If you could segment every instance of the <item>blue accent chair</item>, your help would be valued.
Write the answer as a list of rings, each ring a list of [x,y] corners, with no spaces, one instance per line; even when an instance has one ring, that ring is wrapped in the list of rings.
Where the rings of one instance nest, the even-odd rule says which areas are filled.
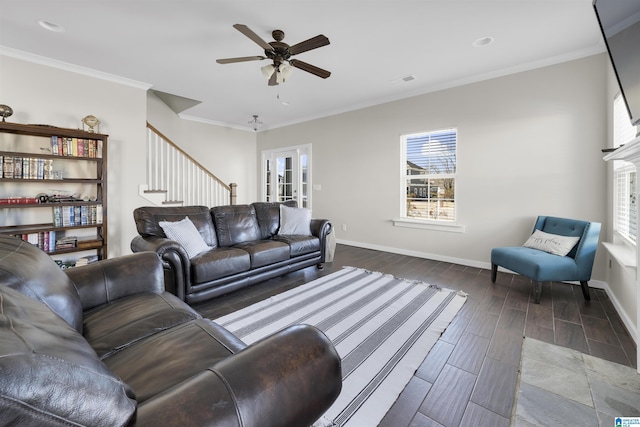
[[[497,274],[498,265],[528,278],[534,281],[534,303],[539,304],[542,288],[542,282],[553,281],[579,281],[586,301],[590,300],[588,281],[590,280],[601,227],[601,223],[546,216],[539,216],[532,231],[539,230],[547,233],[566,236],[577,236],[581,238],[566,256],[559,256],[536,249],[524,247],[503,247],[493,248],[491,252],[491,262],[492,266],[491,279],[495,284]]]

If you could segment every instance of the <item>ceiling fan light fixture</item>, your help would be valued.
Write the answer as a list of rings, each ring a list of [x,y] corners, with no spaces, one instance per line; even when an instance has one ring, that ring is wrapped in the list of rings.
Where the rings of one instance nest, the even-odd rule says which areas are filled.
[[[282,78],[282,81],[285,81],[292,75],[293,71],[293,67],[287,64],[281,64],[279,68],[279,72]]]
[[[275,69],[274,65],[270,64],[262,67],[261,66],[261,71],[265,78],[268,79],[270,78],[275,70]]]
[[[37,23],[43,28],[49,31],[54,32],[66,32],[65,28],[57,24],[48,21],[42,20],[38,20]]]
[[[483,37],[475,40],[472,44],[475,47],[483,47],[488,45],[494,42],[494,38],[489,36],[487,37]]]

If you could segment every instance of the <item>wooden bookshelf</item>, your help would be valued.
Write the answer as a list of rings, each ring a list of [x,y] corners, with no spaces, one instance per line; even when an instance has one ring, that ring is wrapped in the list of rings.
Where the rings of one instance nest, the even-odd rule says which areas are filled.
[[[51,255],[69,254],[88,251],[101,259],[107,259],[107,151],[108,135],[46,125],[35,125],[0,122],[0,165],[2,169],[0,176],[0,209],[2,213],[0,221],[0,234],[14,235],[37,245]],[[64,246],[57,247],[54,241],[68,240]],[[73,248],[67,243],[79,233]],[[56,218],[62,211],[66,218]],[[19,160],[20,165],[17,171],[15,166]]]

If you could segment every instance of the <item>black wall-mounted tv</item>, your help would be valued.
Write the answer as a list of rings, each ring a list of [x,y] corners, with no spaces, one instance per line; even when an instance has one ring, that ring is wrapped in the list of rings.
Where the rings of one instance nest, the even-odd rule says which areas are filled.
[[[594,0],[593,5],[619,85],[633,125],[640,125],[640,0]]]

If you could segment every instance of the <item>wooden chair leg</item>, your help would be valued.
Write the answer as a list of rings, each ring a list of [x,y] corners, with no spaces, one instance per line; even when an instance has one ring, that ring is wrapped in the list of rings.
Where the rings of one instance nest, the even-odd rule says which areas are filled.
[[[491,272],[491,280],[494,284],[496,282],[497,274],[498,265],[492,263]]]
[[[590,301],[590,293],[587,281],[582,281],[580,282],[583,294],[584,297],[586,301]]]
[[[537,281],[533,281],[534,283],[534,301],[535,305],[540,303],[542,288],[542,282]]]

